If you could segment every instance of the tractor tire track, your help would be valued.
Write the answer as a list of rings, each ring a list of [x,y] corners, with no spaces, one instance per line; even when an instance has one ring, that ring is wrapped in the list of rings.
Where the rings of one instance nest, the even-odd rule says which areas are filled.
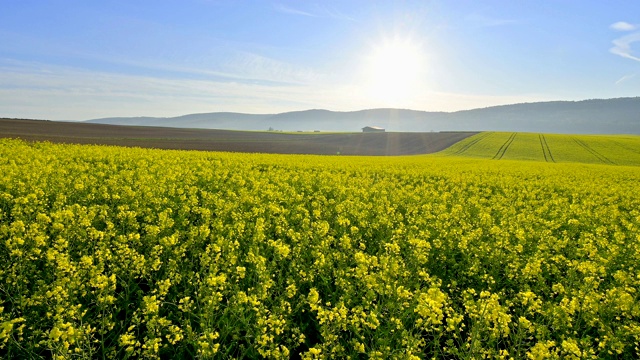
[[[547,157],[546,151],[543,143],[542,136],[543,135],[539,134],[539,139],[541,146],[543,154],[546,163],[547,162],[549,161]]]
[[[602,162],[606,164],[615,165],[615,163],[606,157],[590,147],[590,146],[582,141],[577,139],[578,138],[573,138],[574,141]]]
[[[543,154],[545,158],[545,161],[549,162],[549,158],[551,160],[550,161],[555,163],[556,162],[551,152],[545,136],[543,134],[539,134],[539,136],[542,148]]]
[[[515,132],[511,134],[511,135],[503,145],[501,146],[496,154],[492,159],[499,160],[502,158],[515,138],[517,134]]]
[[[625,150],[628,151],[638,154],[640,154],[640,152],[638,149],[631,147],[628,146],[619,142],[615,142],[615,146],[616,145]]]
[[[473,141],[471,141],[466,144],[457,151],[452,154],[453,155],[459,155],[464,153],[470,149],[473,146],[490,135],[490,132],[485,132],[477,136]]]

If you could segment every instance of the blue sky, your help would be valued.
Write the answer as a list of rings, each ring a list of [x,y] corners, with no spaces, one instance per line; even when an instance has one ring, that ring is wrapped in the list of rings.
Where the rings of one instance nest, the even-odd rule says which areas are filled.
[[[174,116],[192,113],[224,111],[255,113],[271,113],[318,108],[342,111],[384,107],[396,107],[433,111],[451,111],[521,102],[640,96],[640,2],[636,1],[240,1],[211,0],[75,0],[2,0],[0,19],[0,116],[60,120],[78,120],[117,116]]]

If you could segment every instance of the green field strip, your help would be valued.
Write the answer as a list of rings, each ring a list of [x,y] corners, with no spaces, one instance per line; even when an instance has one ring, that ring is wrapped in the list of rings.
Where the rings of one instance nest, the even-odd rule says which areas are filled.
[[[491,132],[488,136],[484,138],[470,149],[462,155],[465,156],[480,157],[490,159],[494,157],[497,151],[504,143],[508,141],[512,134],[512,133],[495,132]]]
[[[497,149],[508,140],[510,133],[494,132],[483,132],[458,143],[442,152],[443,155],[469,157],[486,158],[491,159],[495,154]]]
[[[583,136],[578,139],[589,145],[589,147],[606,158],[610,161],[618,165],[630,165],[635,166],[640,165],[640,137],[605,136]]]
[[[610,164],[615,165],[615,163],[610,160],[606,157],[598,152],[592,148],[586,143],[576,138],[573,138],[573,140],[605,164]]]
[[[546,162],[550,161],[549,160],[549,156],[548,158],[546,150],[545,148],[545,145],[542,138],[542,134],[539,134],[539,138],[541,147],[545,161]]]
[[[546,134],[545,137],[546,142],[549,148],[553,153],[555,162],[561,163],[568,162],[599,164],[603,164],[602,160],[597,157],[582,146],[578,142],[574,141],[572,136],[556,134]]]
[[[545,161],[545,153],[541,150],[539,134],[527,133],[517,133],[509,144],[501,159],[504,160],[522,160]]]
[[[540,139],[543,144],[543,152],[544,152],[546,148],[545,159],[546,160],[551,160],[551,162],[556,162],[551,151],[547,142],[544,134],[540,134]]]
[[[502,159],[502,158],[508,149],[509,147],[513,142],[517,134],[518,133],[512,133],[510,137],[503,144],[498,150],[494,156],[493,159],[498,160]]]
[[[619,136],[614,138],[616,146],[617,146],[637,155],[640,155],[640,136],[630,137],[623,137]]]
[[[640,144],[636,144],[637,148],[631,148],[627,146],[624,143],[616,142],[612,144],[612,148],[610,153],[608,153],[608,157],[615,161],[617,164],[622,165],[640,166],[640,152],[636,149],[640,148]]]
[[[475,145],[491,134],[492,133],[486,132],[484,132],[477,135],[471,137],[466,141],[458,143],[458,144],[462,145],[454,151],[452,155],[459,155],[464,153],[468,151],[471,147]]]
[[[563,135],[547,135],[551,147],[556,155],[556,159],[560,162],[572,162],[595,163],[636,166],[640,165],[640,152],[636,149],[640,149],[640,137],[631,136],[631,137],[612,136],[592,135],[571,136]]]
[[[640,136],[618,135],[575,135],[520,133],[486,132],[477,135],[457,144],[442,152],[443,155],[481,158],[499,160],[523,160],[556,163],[565,163],[569,162],[594,164],[640,166]]]
[[[630,152],[635,153],[635,154],[640,155],[640,150],[639,150],[635,148],[629,147],[624,144],[620,143],[616,143],[616,145]]]

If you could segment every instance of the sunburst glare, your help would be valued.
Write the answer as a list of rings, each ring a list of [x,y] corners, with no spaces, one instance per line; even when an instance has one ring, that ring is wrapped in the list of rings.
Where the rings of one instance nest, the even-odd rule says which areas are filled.
[[[367,60],[366,71],[366,88],[368,95],[378,101],[387,105],[398,105],[416,96],[422,86],[422,77],[426,64],[426,57],[420,45],[413,40],[395,38],[382,41],[374,46]]]

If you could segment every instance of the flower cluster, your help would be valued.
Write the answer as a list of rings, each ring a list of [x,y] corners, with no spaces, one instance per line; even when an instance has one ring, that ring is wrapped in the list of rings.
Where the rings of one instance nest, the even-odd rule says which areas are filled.
[[[512,162],[428,156],[385,158],[239,154],[133,149],[0,140],[0,303],[0,358],[307,358],[531,358],[639,358],[640,323],[640,167]]]

